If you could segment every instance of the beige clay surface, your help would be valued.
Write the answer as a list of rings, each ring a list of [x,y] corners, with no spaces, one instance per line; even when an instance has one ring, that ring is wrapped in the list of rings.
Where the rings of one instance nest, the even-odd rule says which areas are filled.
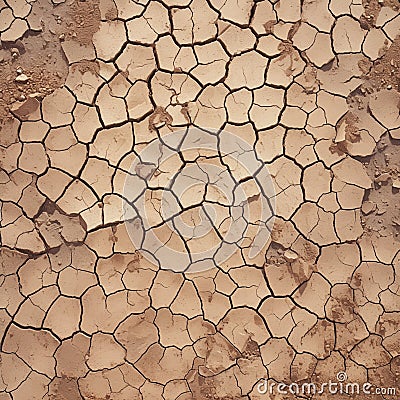
[[[358,394],[357,399],[392,399],[400,397],[400,5],[394,0],[0,0],[0,400],[246,400],[311,398],[348,399],[345,394],[313,396],[258,392],[258,383],[324,383],[334,379],[344,370],[349,382],[397,388],[397,396]],[[255,184],[265,171],[274,189]],[[144,209],[145,220],[136,215]]]

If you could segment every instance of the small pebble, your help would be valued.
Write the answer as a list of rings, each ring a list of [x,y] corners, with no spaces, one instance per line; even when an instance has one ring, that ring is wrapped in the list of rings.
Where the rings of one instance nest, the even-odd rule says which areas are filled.
[[[28,82],[30,78],[26,75],[24,74],[22,74],[20,75],[15,78],[15,82],[20,83],[26,83]]]

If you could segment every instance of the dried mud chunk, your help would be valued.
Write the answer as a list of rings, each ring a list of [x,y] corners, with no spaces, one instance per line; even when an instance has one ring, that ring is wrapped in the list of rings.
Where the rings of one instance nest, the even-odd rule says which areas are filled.
[[[356,345],[362,340],[366,339],[369,335],[369,333],[365,326],[363,321],[359,316],[354,316],[351,321],[345,324],[337,324],[337,338],[336,348],[341,351],[346,352],[353,348]]]
[[[59,277],[59,284],[60,290],[63,295],[69,296],[80,297],[88,288],[96,285],[97,281],[95,275],[89,272],[76,269],[72,267],[67,267],[60,272]]]
[[[18,249],[27,250],[33,253],[40,253],[44,251],[45,247],[43,242],[37,232],[33,223],[24,216],[21,216],[15,221],[13,225],[10,225],[4,228],[0,228],[0,232],[2,236],[2,243],[7,246]]]
[[[231,89],[238,89],[246,86],[249,89],[260,87],[264,84],[265,80],[264,76],[266,68],[266,60],[260,53],[253,51],[251,51],[241,55],[235,56],[230,63],[228,69],[228,74],[225,83]]]
[[[80,399],[82,398],[79,389],[77,380],[73,379],[70,377],[65,376],[63,377],[57,377],[53,380],[49,386],[48,393],[50,399],[52,400],[58,398],[67,398],[64,396],[73,396],[73,398]]]
[[[275,158],[283,153],[283,142],[285,134],[285,130],[282,126],[278,126],[267,130],[258,131],[259,136],[255,146],[256,151],[259,158],[265,162],[271,162]]]
[[[293,107],[287,106],[283,111],[280,121],[283,126],[290,128],[295,128],[300,129],[305,127],[307,119],[307,113],[303,110],[297,107]]]
[[[105,369],[105,368],[110,369],[115,367],[124,363],[125,350],[116,342],[112,335],[98,333],[92,336],[90,348],[88,353],[87,364],[91,370],[95,371]]]
[[[24,189],[29,186],[32,182],[32,177],[31,175],[19,170],[16,170],[8,175],[4,170],[0,172],[0,189],[1,187],[0,196],[1,201],[11,201],[17,203],[21,197]]]
[[[129,152],[133,144],[132,126],[129,122],[121,126],[100,131],[97,135],[94,141],[90,146],[89,155],[101,158],[108,161],[111,165],[116,166],[125,154]]]
[[[190,347],[186,347],[182,350],[171,347],[164,349],[158,343],[150,346],[150,347],[135,365],[142,374],[153,382],[157,382],[164,385],[172,379],[183,379],[189,371],[196,356],[194,350]]]
[[[132,258],[127,265],[122,279],[125,286],[130,290],[145,290],[151,287],[154,281],[156,274],[157,267],[144,258],[138,259],[137,253]]]
[[[305,63],[302,59],[297,51],[298,50],[290,49],[284,52],[280,57],[272,59],[269,66],[267,72],[266,81],[269,85],[273,85],[284,86],[286,89],[291,84],[295,77],[299,75],[303,71],[305,67]]]
[[[250,309],[242,308],[244,309],[234,309],[230,310],[224,319],[220,322],[219,327],[220,332],[241,352],[245,351],[250,341],[254,341],[258,346],[265,342],[270,337],[267,331],[263,320],[258,313]],[[238,328],[238,322],[242,325]]]
[[[0,390],[10,392],[15,390],[27,377],[29,375],[30,369],[18,356],[14,354],[0,353],[0,358],[1,362],[0,369],[0,375],[1,379]]]
[[[229,297],[217,292],[212,291],[208,290],[199,290],[199,295],[200,299],[204,317],[209,321],[215,324],[217,324],[229,310],[231,307],[231,303]],[[238,302],[241,302],[243,305],[243,300],[239,298]]]
[[[102,371],[93,372],[91,371],[83,378],[79,379],[79,388],[81,395],[85,398],[100,399],[111,398],[111,392],[110,381],[106,377]]]
[[[100,199],[107,193],[112,192],[112,186],[111,181],[115,171],[115,169],[109,166],[108,162],[95,158],[89,157],[85,166],[81,174],[82,180],[86,182],[94,190]]]
[[[44,288],[32,295],[22,303],[15,317],[14,321],[18,324],[25,326],[40,328],[42,327],[45,314],[55,299],[59,296],[59,292],[58,288],[54,285]]]
[[[1,33],[1,41],[4,42],[14,42],[22,38],[24,34],[28,31],[29,28],[27,23],[24,19],[16,18],[5,32]]]
[[[317,159],[314,148],[314,144],[315,142],[311,135],[310,135],[304,130],[296,130],[288,130],[284,141],[285,149],[285,153],[290,157],[295,158],[298,163],[304,167],[318,160]]]
[[[321,0],[317,1],[313,0],[306,0],[302,5],[302,19],[310,24],[314,26],[320,31],[324,32],[329,33],[334,22],[334,19],[332,15],[329,10],[329,0]]]
[[[70,176],[66,174],[61,171],[51,168],[49,168],[45,175],[43,175],[38,179],[37,184],[39,191],[48,197],[52,201],[56,201],[60,197],[64,190],[69,184],[73,180]]]
[[[269,57],[277,56],[281,54],[281,47],[282,41],[278,39],[271,35],[267,36],[262,36],[259,40],[256,49],[263,54]]]
[[[327,301],[330,296],[330,285],[321,275],[317,273],[313,273],[308,281],[298,288],[293,297],[296,301],[296,303],[304,307],[308,310],[317,314],[321,318],[325,317],[325,305]]]
[[[389,264],[396,263],[395,257],[399,251],[399,244],[397,238],[388,236],[389,237],[381,236],[376,238],[372,238],[372,244],[377,260],[385,264]]]
[[[153,44],[160,35],[170,31],[170,25],[168,11],[163,5],[156,1],[149,3],[145,11],[142,16],[133,19],[127,23],[127,28],[129,40],[146,44]]]
[[[78,143],[73,145],[66,149],[53,151],[49,149],[47,150],[47,154],[50,160],[51,167],[58,169],[62,169],[63,171],[72,175],[73,176],[77,176],[83,165],[87,156],[87,150],[86,146],[80,143]],[[65,129],[61,128],[63,133],[65,133]]]
[[[83,67],[82,68],[79,63],[71,66],[69,70],[65,85],[67,87],[73,92],[77,99],[77,100],[88,104],[92,104],[97,93],[98,89],[104,82],[102,78],[99,75],[95,68],[91,68],[87,69]]]
[[[104,227],[93,231],[89,233],[85,242],[90,250],[94,252],[99,257],[105,257],[103,258],[110,257],[113,253],[115,239],[113,231],[111,227]]]
[[[95,60],[96,56],[95,51],[93,44],[83,44],[79,43],[74,40],[68,40],[61,43],[62,49],[70,65],[77,62],[84,61],[91,61]]]
[[[154,76],[151,81],[152,97],[159,108],[155,110],[156,115],[164,109],[168,108],[169,105],[182,104],[194,101],[202,89],[199,84],[192,78],[186,74],[180,73],[176,73],[170,74],[159,71],[154,74]]]
[[[226,120],[226,110],[224,106],[226,96],[228,95],[228,90],[224,84],[220,84],[216,86],[207,86],[200,95],[195,103],[190,103],[188,106],[188,113],[191,120],[197,126],[207,126],[214,129],[220,129]]]
[[[124,289],[124,285],[122,281],[122,276],[128,265],[134,257],[130,255],[114,254],[111,258],[107,259],[100,259],[97,264],[96,268],[96,272],[99,277],[100,284],[107,295]]]
[[[307,354],[297,354],[295,357],[291,366],[291,379],[296,382],[300,381],[307,380],[307,381],[311,379],[314,373],[317,363],[317,359],[313,355]]]
[[[166,35],[168,36],[163,36],[158,39],[155,44],[157,59],[161,69],[168,70],[166,71],[173,72],[176,68],[180,68],[184,71],[187,72],[181,65],[177,65],[176,60],[178,53],[184,48],[179,48],[170,35]],[[197,63],[195,59],[193,49],[188,46],[187,51],[191,52],[193,60],[191,67],[194,67]]]
[[[144,4],[147,3],[142,1],[140,2],[131,2],[128,0],[115,0],[114,3],[118,13],[118,17],[124,20],[128,20],[129,19],[140,15],[144,10]]]
[[[99,129],[101,126],[97,112],[95,107],[91,107],[78,103],[73,112],[74,121],[72,125],[75,134],[77,138],[80,142],[87,143],[91,142],[97,129]]]
[[[28,256],[24,254],[17,251],[8,249],[4,247],[0,247],[0,275],[7,275],[11,274],[16,273],[20,266],[27,260]]]
[[[239,358],[240,354],[236,348],[223,336],[219,333],[208,336],[196,343],[194,347],[197,355],[204,359],[204,365],[199,366],[199,371],[202,376],[212,376],[218,374],[234,365],[237,358]]]
[[[39,175],[46,171],[48,165],[48,161],[46,155],[45,150],[42,144],[38,143],[26,143],[23,147],[21,155],[19,159],[19,167],[26,172],[31,172]]]
[[[183,314],[190,318],[200,315],[202,315],[201,303],[196,290],[192,282],[185,281],[176,297],[171,306],[171,311],[176,314]]]
[[[285,339],[278,339],[272,338],[264,345],[260,349],[263,363],[267,368],[269,372],[269,377],[277,380],[281,382],[289,381],[290,377],[290,371],[287,367],[287,365],[290,365],[295,355],[295,353],[291,347],[287,343]]]
[[[320,68],[332,61],[336,57],[332,50],[331,45],[331,39],[330,34],[318,33],[315,40],[313,44],[310,48],[306,50],[306,54],[312,63],[319,68]]]
[[[336,178],[340,180],[349,184],[355,185],[365,189],[369,189],[372,184],[371,180],[367,174],[363,165],[359,162],[349,157],[348,157],[343,160],[332,167],[332,170]]]
[[[150,100],[149,89],[145,82],[136,82],[130,89],[126,97],[126,101],[129,117],[135,120],[141,119],[147,114],[153,111],[153,106]]]
[[[271,33],[274,25],[277,21],[277,17],[274,10],[271,1],[262,1],[256,3],[255,11],[250,26],[259,34]]]
[[[154,323],[158,327],[159,331],[160,339],[160,344],[165,347],[175,346],[181,349],[186,346],[192,344],[192,341],[189,336],[187,329],[188,320],[185,316],[172,314],[168,308],[163,308],[157,311],[157,316]]]
[[[263,298],[270,294],[269,290],[265,282],[261,269],[242,266],[241,268],[234,268],[229,271],[229,275],[238,287],[235,290],[231,297],[233,307],[246,306],[257,308],[262,298]]]
[[[292,0],[280,0],[275,7],[278,17],[278,19],[287,22],[297,22],[301,17],[301,7],[300,0],[290,1]]]
[[[284,157],[280,157],[273,162],[269,167],[269,171],[273,180],[275,188],[277,209],[276,210],[276,214],[285,218],[289,218],[298,207],[303,199],[303,194],[300,186],[301,172],[300,168],[292,161]]]
[[[19,283],[16,275],[10,275],[5,277],[3,275],[0,280],[0,286],[1,290],[0,295],[0,306],[5,309],[12,315],[16,313],[20,304],[22,303],[24,299],[21,294],[19,290]]]
[[[176,296],[184,281],[183,277],[170,271],[159,270],[149,293],[153,299],[153,307],[158,308],[169,307]]]
[[[389,363],[391,358],[389,353],[385,349],[382,345],[382,338],[379,336],[370,334],[370,336],[355,347],[350,354],[351,359],[352,359],[359,364],[363,365],[367,368],[374,368],[385,365]]]
[[[29,97],[28,99],[23,102],[14,103],[11,109],[11,111],[15,116],[20,118],[23,119],[34,113],[39,108],[40,104],[40,103],[37,99],[33,97]]]
[[[256,38],[251,30],[247,28],[240,28],[235,25],[220,21],[218,22],[219,34],[219,39],[225,44],[227,52],[231,55],[236,55],[254,48],[256,42]]]
[[[320,162],[315,164],[314,164],[304,170],[303,179],[302,184],[304,188],[306,200],[317,202],[321,196],[325,193],[329,193],[331,186],[331,172],[325,168],[323,164]]]
[[[38,142],[43,140],[47,134],[49,130],[49,124],[42,121],[24,121],[21,125],[19,136],[21,141],[26,142],[34,142],[38,141]]]
[[[74,180],[69,186],[66,190],[63,196],[57,201],[57,205],[68,214],[78,214],[84,210],[88,208],[96,202],[96,198],[92,191],[86,184],[79,180]],[[75,194],[79,192],[79,195]]]
[[[93,43],[95,47],[96,51],[97,57],[105,61],[109,61],[113,59],[119,52],[123,45],[126,41],[126,35],[124,23],[121,21],[115,20],[117,21],[112,21],[100,22],[99,30],[93,35]]]
[[[58,89],[48,96],[46,96],[42,102],[42,109],[43,117],[44,121],[49,123],[52,127],[56,127],[69,124],[73,121],[71,113],[75,104],[75,99],[71,93],[65,88],[61,88],[63,89]]]
[[[257,129],[265,129],[274,126],[278,122],[280,114],[284,105],[284,91],[281,89],[273,88],[268,86],[264,86],[254,91],[254,100],[250,110],[250,117]]]
[[[388,43],[387,37],[385,35],[380,29],[371,29],[368,33],[363,43],[363,53],[367,56],[373,61],[381,57],[383,51]]]
[[[370,99],[369,107],[373,116],[387,129],[395,129],[400,127],[400,114],[399,110],[400,104],[400,95],[396,91],[388,90],[382,90],[377,93],[372,95]]]
[[[0,145],[4,147],[9,147],[10,145],[18,142],[18,131],[21,124],[19,120],[15,118],[12,118],[8,119],[0,125]]]
[[[334,324],[325,320],[318,320],[310,329],[308,326],[306,332],[304,332],[304,336],[299,337],[298,342],[294,341],[291,334],[291,342],[295,348],[299,352],[307,352],[314,355],[318,358],[321,359],[325,358],[333,351],[335,343],[335,335]]]
[[[124,122],[128,119],[127,116],[126,104],[123,98],[115,96],[109,84],[103,86],[98,95],[95,104],[99,107],[101,118],[105,125],[109,125],[118,124]]]
[[[253,5],[253,1],[249,0],[243,0],[235,1],[231,0],[225,1],[218,0],[214,0],[210,3],[221,12],[220,18],[224,20],[232,21],[240,25],[245,25],[249,23],[251,10]]]
[[[310,277],[313,271],[313,266],[300,259],[290,263],[276,264],[267,262],[265,266],[265,272],[274,295],[281,296],[289,295]]]
[[[326,212],[315,204],[306,202],[302,204],[300,208],[293,217],[293,221],[298,229],[309,239],[320,245],[325,245],[337,243],[338,239],[334,230],[334,215]]]
[[[96,286],[87,290],[82,297],[82,301],[83,311],[81,325],[81,331],[91,334],[98,331],[100,326],[103,333],[110,333],[114,331],[118,325],[122,321],[129,315],[133,313],[143,313],[149,306],[149,298],[140,293],[133,302],[131,298],[130,292],[124,291],[119,292],[106,297],[103,292],[100,286]]]
[[[386,24],[385,25],[383,29],[387,36],[393,41],[395,41],[398,37],[399,30],[400,24],[400,18],[398,15],[397,17],[390,21]]]
[[[70,336],[79,330],[79,326],[81,311],[81,306],[78,299],[63,297],[59,297],[53,304],[49,310],[44,323],[44,327],[49,329],[60,338],[63,339]],[[63,314],[63,319],[58,318]]]
[[[38,400],[43,399],[46,395],[48,391],[48,386],[50,382],[50,379],[43,375],[33,371],[28,377],[13,393],[13,399],[18,400],[23,400],[27,398],[34,400]]]
[[[1,7],[0,14],[0,32],[4,32],[9,29],[14,19],[13,13],[11,8],[7,7]]]
[[[348,111],[348,105],[345,99],[341,97],[333,95],[324,91],[318,93],[317,99],[317,103],[319,107],[323,110],[324,117],[327,123],[335,126],[338,122]],[[314,125],[318,127],[318,124]]]
[[[343,16],[339,17],[333,29],[333,46],[336,53],[354,53],[361,52],[361,48],[364,37],[364,32],[360,26],[359,22],[349,16]]]
[[[354,294],[353,290],[349,285],[345,284],[337,284],[332,288],[331,292],[331,296],[327,302],[326,309],[327,317],[336,322],[343,323],[350,323],[354,318],[354,310],[356,306],[354,299]]]
[[[126,359],[131,362],[134,363],[142,357],[151,345],[158,342],[159,336],[157,328],[154,324],[155,316],[155,312],[152,310],[148,310],[142,315],[132,315],[120,324],[115,333],[116,340],[127,350]]]
[[[393,271],[391,266],[386,265],[374,262],[362,262],[354,274],[351,281],[351,287],[356,290],[360,290],[365,298],[374,303],[379,303],[380,299],[380,294],[390,286],[393,282]]]
[[[190,5],[190,8],[173,8],[172,13],[173,35],[179,44],[188,44],[208,41],[217,35],[217,31],[216,23],[218,16],[217,12],[211,9],[205,0],[193,0]]]
[[[3,350],[9,353],[13,352],[35,370],[40,373],[44,374],[49,377],[53,377],[55,374],[55,360],[53,357],[55,351],[59,344],[59,342],[48,332],[43,330],[39,331],[28,329],[21,329],[12,324],[7,333],[3,346]]]
[[[75,243],[83,242],[86,232],[84,228],[81,224],[79,217],[72,217],[64,215],[57,210],[47,212],[43,212],[34,220],[43,238],[50,248],[60,247],[64,242]],[[50,205],[50,207],[54,205]]]
[[[228,120],[233,123],[243,123],[248,121],[248,113],[250,109],[252,102],[252,95],[249,90],[244,88],[233,92],[229,94],[226,99],[226,105],[228,116]]]
[[[144,46],[128,44],[121,55],[117,58],[116,63],[119,68],[123,71],[127,72],[128,76],[132,81],[139,80],[147,80],[150,75],[155,69],[156,65],[154,56],[152,48]]]
[[[213,42],[209,44],[199,45],[194,47],[198,63],[196,67],[191,70],[192,75],[196,78],[204,85],[211,83],[215,83],[222,79],[225,75],[226,64],[229,59],[222,46],[219,42]]]
[[[357,245],[355,243],[351,244],[347,244],[335,245],[322,248],[320,257],[317,266],[319,272],[323,274],[325,278],[329,280],[331,284],[342,283],[349,282],[355,269],[358,265],[360,261],[360,253]]]
[[[167,383],[164,389],[163,396],[166,400],[178,399],[184,400],[186,399],[185,395],[189,396],[189,392],[190,390],[188,384],[185,380],[177,380]],[[186,397],[189,399],[191,397]]]

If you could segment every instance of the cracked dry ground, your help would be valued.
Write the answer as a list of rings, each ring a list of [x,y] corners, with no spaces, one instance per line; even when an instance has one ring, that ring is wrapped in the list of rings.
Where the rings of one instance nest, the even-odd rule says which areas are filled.
[[[52,400],[295,399],[297,395],[259,394],[255,386],[262,377],[271,382],[327,382],[345,370],[349,381],[398,388],[400,373],[400,235],[400,125],[399,108],[400,18],[397,0],[151,0],[0,0],[0,338],[0,400]],[[133,155],[170,133],[177,135],[186,127],[222,129],[248,142],[271,175],[275,186],[276,216],[270,240],[256,258],[248,258],[251,234],[237,246],[237,252],[209,269],[194,273],[173,272],[173,266],[154,263],[134,246],[124,221],[126,208],[132,200],[124,191],[124,181],[144,173],[130,170]],[[160,188],[135,186],[129,195],[145,196],[152,208],[158,237],[169,244],[195,251],[197,246],[214,244],[223,238],[223,223],[194,245],[184,237],[170,244],[160,209],[162,187],[181,164],[197,165],[208,153],[199,151],[197,156],[181,154],[180,161],[163,169],[153,162]],[[193,202],[197,201],[194,191],[186,194],[183,211],[190,226],[200,223]],[[225,209],[216,194],[216,211]],[[357,395],[356,399],[389,397]],[[253,191],[251,200],[257,202],[259,193]]]

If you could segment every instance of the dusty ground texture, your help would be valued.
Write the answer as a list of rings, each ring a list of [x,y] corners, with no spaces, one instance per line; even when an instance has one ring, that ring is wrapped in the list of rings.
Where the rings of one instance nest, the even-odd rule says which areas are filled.
[[[263,377],[270,383],[328,382],[345,370],[349,382],[400,389],[400,201],[400,17],[398,0],[153,0],[0,0],[0,400],[116,400],[289,399],[313,397],[290,394],[259,394],[257,384]],[[257,217],[241,239],[230,243],[238,250],[226,259],[212,258],[212,267],[196,273],[174,273],[174,259],[169,266],[160,261],[164,247],[183,253],[192,264],[196,255],[224,242],[227,223],[233,219],[219,190],[223,186],[203,174],[202,163],[225,170],[247,188],[247,205],[255,208],[262,197],[238,166],[202,148],[159,166],[156,153],[131,170],[132,159],[171,133],[177,137],[187,127],[220,129],[238,136],[254,149],[259,164],[270,172],[275,188],[276,217],[270,240],[264,243],[257,257],[250,257]],[[163,191],[187,165],[193,169],[194,190],[171,187],[181,196],[162,208],[167,191]],[[129,227],[152,233],[165,244],[150,257],[132,239]],[[194,238],[209,205],[215,206],[214,222],[205,236]],[[139,197],[149,209],[149,220],[135,223],[134,212]],[[207,139],[220,149],[231,144],[218,135]],[[182,235],[176,220],[180,216],[192,231]],[[164,216],[175,200],[179,215]],[[356,399],[385,399],[397,397],[356,395]],[[332,399],[328,392],[317,398]],[[132,179],[128,192],[123,184]]]

